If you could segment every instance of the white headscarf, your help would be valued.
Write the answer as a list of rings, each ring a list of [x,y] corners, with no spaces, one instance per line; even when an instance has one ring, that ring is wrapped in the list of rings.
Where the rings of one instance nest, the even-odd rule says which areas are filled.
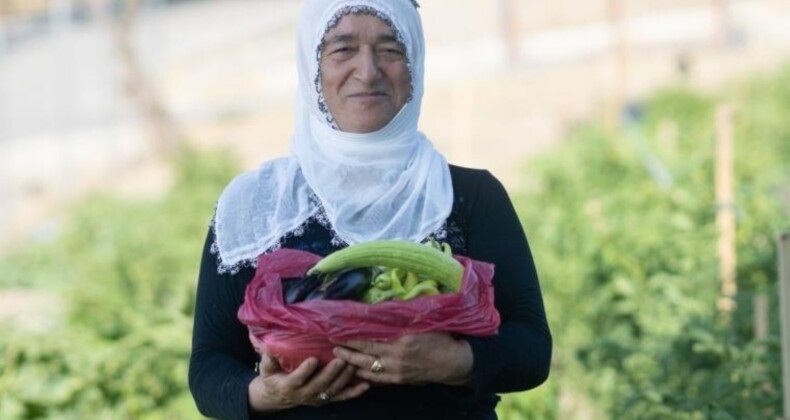
[[[324,213],[339,240],[351,244],[378,239],[398,239],[421,241],[441,229],[452,208],[453,193],[449,169],[445,159],[417,129],[424,86],[424,41],[420,17],[412,0],[307,0],[300,18],[297,46],[298,84],[296,127],[291,144],[291,156],[266,162],[256,171],[240,175],[225,189],[218,202],[214,228],[216,237],[215,250],[219,252],[221,268],[229,269],[245,261],[252,262],[261,254],[278,246],[282,238],[296,231],[311,218]],[[375,132],[362,134],[342,132],[334,128],[330,117],[322,110],[323,98],[320,92],[319,68],[320,46],[325,33],[344,16],[353,13],[373,13],[392,26],[397,38],[404,44],[412,78],[412,97],[386,126]]]

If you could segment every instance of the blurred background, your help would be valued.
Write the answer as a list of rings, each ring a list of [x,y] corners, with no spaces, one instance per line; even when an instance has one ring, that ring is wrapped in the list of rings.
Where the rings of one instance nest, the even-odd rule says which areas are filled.
[[[426,87],[420,127],[453,164],[490,169],[510,190],[535,255],[556,346],[552,377],[536,391],[506,395],[498,410],[502,419],[711,418],[776,418],[783,415],[781,355],[790,353],[790,343],[782,351],[779,234],[790,229],[790,3],[784,0],[423,0],[421,6],[427,44]],[[217,196],[234,174],[286,153],[292,129],[296,79],[294,44],[300,0],[0,0],[0,419],[67,418],[200,418],[185,386],[198,258]]]

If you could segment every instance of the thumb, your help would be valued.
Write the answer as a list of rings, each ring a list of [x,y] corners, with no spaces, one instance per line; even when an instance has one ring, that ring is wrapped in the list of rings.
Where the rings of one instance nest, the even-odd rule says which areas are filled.
[[[264,353],[261,358],[260,365],[260,371],[262,376],[266,376],[277,373],[281,371],[281,367],[276,359]]]

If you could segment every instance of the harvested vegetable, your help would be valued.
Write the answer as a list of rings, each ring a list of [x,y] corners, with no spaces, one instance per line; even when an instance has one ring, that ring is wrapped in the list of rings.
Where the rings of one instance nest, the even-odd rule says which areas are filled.
[[[318,299],[349,300],[361,300],[364,294],[370,287],[373,273],[371,268],[359,268],[340,271],[324,275],[312,274],[302,278],[295,278],[283,279],[283,295],[285,303],[290,304]]]
[[[285,302],[288,304],[304,301],[313,291],[321,286],[322,280],[320,276],[314,275],[310,275],[302,278],[287,278],[282,280],[283,297]]]
[[[463,268],[448,252],[439,250],[432,246],[427,246],[411,242],[398,240],[380,240],[353,245],[330,254],[308,271],[308,275],[317,274],[325,274],[352,268],[372,267],[381,266],[393,269],[401,269],[392,276],[393,287],[403,287],[401,273],[413,272],[418,275],[435,280],[448,290],[454,292],[459,290],[463,273]]]
[[[494,306],[492,279],[494,267],[490,264],[460,256],[455,257],[465,269],[460,291],[453,293],[444,293],[407,300],[397,300],[392,296],[383,296],[386,301],[371,305],[363,303],[368,294],[390,294],[393,290],[367,289],[363,302],[348,300],[314,300],[295,305],[288,305],[283,300],[282,287],[289,277],[302,275],[320,260],[320,256],[297,250],[280,249],[261,257],[254,277],[247,287],[243,303],[238,312],[238,319],[248,327],[250,339],[256,351],[274,357],[285,372],[291,372],[309,357],[317,358],[322,366],[335,358],[333,351],[338,342],[353,340],[389,341],[408,334],[433,331],[470,336],[486,336],[496,333],[499,323],[499,315]],[[421,277],[418,284],[429,281]]]
[[[347,270],[338,273],[333,279],[331,278],[321,286],[324,292],[321,298],[328,299],[343,300],[341,299],[359,300],[367,289],[370,287],[372,276],[372,269],[366,267]]]

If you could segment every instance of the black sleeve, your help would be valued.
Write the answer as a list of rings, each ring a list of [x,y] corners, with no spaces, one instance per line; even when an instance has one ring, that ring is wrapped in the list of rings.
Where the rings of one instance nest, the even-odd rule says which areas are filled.
[[[217,257],[209,251],[213,240],[213,234],[210,230],[205,243],[198,281],[191,356],[189,366],[189,386],[199,411],[205,416],[222,419],[246,419],[250,418],[247,397],[249,384],[256,376],[254,369],[256,357],[248,340],[247,329],[237,318],[237,310],[243,298],[244,289],[253,272],[249,268],[235,275],[220,275],[217,271]]]
[[[498,393],[520,391],[536,387],[547,379],[551,362],[552,340],[546,317],[535,266],[525,234],[508,195],[502,184],[487,171],[481,171],[476,188],[476,193],[471,205],[467,236],[467,250],[471,258],[495,264],[495,274],[493,280],[495,292],[495,304],[500,313],[502,323],[497,335],[489,337],[469,337],[474,356],[473,381],[478,392],[491,392]]]

